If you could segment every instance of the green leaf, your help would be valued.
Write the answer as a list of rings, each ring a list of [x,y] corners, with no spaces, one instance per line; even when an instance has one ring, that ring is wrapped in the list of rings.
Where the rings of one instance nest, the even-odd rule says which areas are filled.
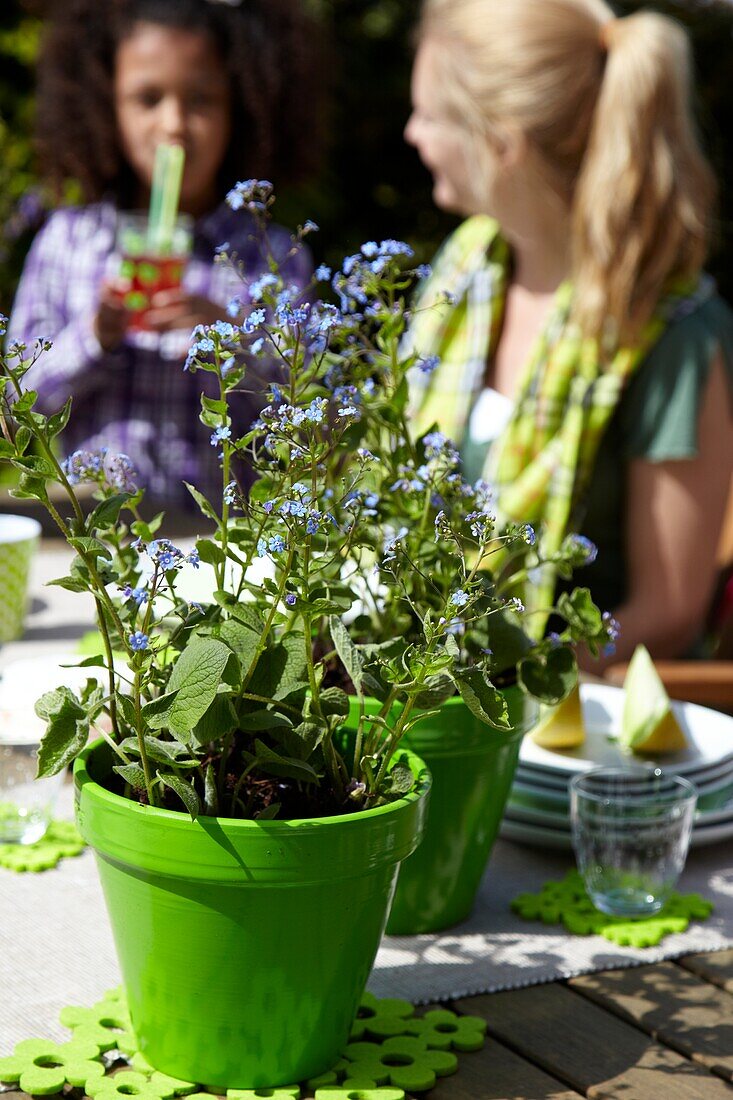
[[[481,670],[477,668],[455,670],[454,676],[462,698],[471,713],[481,721],[497,729],[506,730],[511,728],[506,701],[500,691],[495,688]]]
[[[342,614],[350,610],[354,602],[354,595],[343,585],[336,583],[327,587],[319,587],[310,592],[309,609],[313,615],[326,613],[327,609],[331,609],[329,613],[336,615]]]
[[[154,518],[147,522],[140,520],[135,520],[131,525],[131,532],[137,537],[141,538],[143,542],[147,543],[153,540],[162,523],[165,514],[162,512],[157,514]]]
[[[77,757],[86,745],[89,734],[89,719],[86,711],[68,688],[62,687],[42,695],[35,705],[36,714],[47,722],[47,728],[39,746],[37,778],[56,775]]]
[[[140,713],[146,727],[151,730],[163,729],[168,726],[170,715],[177,693],[173,691],[169,691],[142,705]],[[132,710],[125,714],[126,719],[133,728],[136,724],[136,717],[133,706]],[[128,713],[131,715],[131,722],[128,717]]]
[[[304,761],[281,756],[268,746],[259,740],[255,740],[255,755],[259,769],[267,774],[285,777],[304,782],[317,782],[318,776],[314,769]]]
[[[13,409],[13,415],[16,416],[28,412],[34,405],[38,396],[36,391],[27,390],[14,402]]]
[[[456,686],[452,676],[446,673],[441,673],[438,675],[430,678],[426,681],[423,690],[415,697],[415,704],[419,709],[424,710],[439,706],[455,694]]]
[[[117,705],[122,713],[124,720],[129,727],[135,729],[137,721],[137,716],[134,703],[131,697],[125,693],[121,693],[116,696]]]
[[[327,730],[324,725],[312,720],[307,720],[292,728],[283,736],[282,741],[283,747],[293,756],[301,760],[306,760],[310,757],[321,742]]]
[[[217,426],[223,419],[227,417],[228,411],[227,402],[220,398],[211,398],[202,393],[201,398],[201,406],[202,410],[212,414],[216,418],[211,426]]]
[[[369,671],[364,670],[362,680],[362,684],[364,692],[382,701],[386,699],[390,688]]]
[[[200,812],[200,803],[198,795],[190,783],[174,775],[160,774],[159,779],[178,796],[188,811],[192,819],[195,820]]]
[[[35,499],[47,504],[48,498],[45,479],[41,477],[38,477],[23,473],[20,478],[17,487],[10,491],[10,496],[16,499]]]
[[[390,770],[379,792],[382,796],[392,799],[400,798],[409,793],[415,785],[415,777],[408,765],[397,763]]]
[[[199,746],[223,737],[237,726],[237,717],[229,694],[217,693],[212,702],[196,724],[193,730],[193,735]]]
[[[65,713],[73,714],[77,719],[85,716],[84,709],[69,687],[61,686],[53,690],[45,693],[36,701],[34,708],[36,714],[42,719],[48,721]]]
[[[111,552],[107,546],[97,538],[84,536],[85,537],[74,537],[67,540],[70,546],[80,554],[84,554],[109,559],[113,558]]]
[[[204,495],[193,485],[184,481],[184,484],[204,515],[218,523],[220,518],[214,508]]]
[[[284,636],[279,643],[266,649],[259,662],[248,687],[252,693],[274,701],[283,701],[297,691],[305,691],[308,685],[304,635],[294,631]]]
[[[261,635],[249,626],[235,619],[231,619],[221,624],[218,633],[219,638],[236,654],[243,672],[247,671],[255,656]]]
[[[251,732],[262,732],[272,729],[283,729],[292,725],[290,720],[272,710],[264,709],[253,710],[239,715],[238,722],[240,730]]]
[[[183,651],[175,663],[167,687],[169,692],[175,690],[176,696],[170,711],[168,727],[173,733],[182,736],[192,731],[215,698],[226,665],[230,658],[230,650],[224,643],[212,638],[196,638]]]
[[[34,455],[27,455],[23,457],[11,460],[11,464],[18,469],[45,479],[56,481],[57,479],[56,471],[52,464],[46,459],[40,456]]]
[[[358,695],[363,695],[363,664],[361,656],[351,639],[347,629],[338,617],[332,616],[329,620],[329,629],[334,646],[341,661],[346,669]]]
[[[66,426],[68,422],[72,405],[72,399],[70,396],[60,410],[48,417],[47,424],[47,429],[50,436],[52,438],[59,434]]]
[[[219,544],[210,539],[198,538],[196,542],[196,546],[201,561],[208,564],[219,565],[226,562],[226,555]]]
[[[190,749],[179,741],[165,740],[151,736],[144,736],[144,744],[148,757],[156,762],[169,765],[174,762],[178,767],[188,767],[197,765],[198,761],[190,756]],[[140,747],[137,737],[131,736],[124,739],[120,744],[120,749],[126,753],[140,756]]]
[[[215,816],[219,813],[218,793],[216,783],[216,777],[213,765],[209,763],[206,768],[205,774],[204,807],[205,814],[211,816]]]
[[[89,516],[88,524],[91,529],[107,529],[117,523],[122,508],[127,501],[131,499],[133,494],[127,493],[120,493],[107,498],[98,505]]]
[[[557,611],[564,617],[577,640],[595,636],[603,629],[602,615],[592,598],[589,588],[576,588],[570,593],[562,593],[557,602]]]
[[[520,620],[514,613],[502,610],[486,616],[479,622],[479,629],[486,629],[486,635],[481,644],[492,651],[491,663],[494,674],[514,668],[532,647],[532,642],[522,627]]]
[[[60,667],[77,667],[81,668],[90,667],[102,667],[106,668],[105,658],[103,654],[99,653],[85,658],[81,660],[80,659],[76,665],[64,665]]]
[[[259,821],[275,819],[281,808],[281,803],[272,803],[256,814],[255,819]]]
[[[144,790],[146,786],[145,774],[142,767],[136,764],[132,763],[127,765],[118,765],[114,766],[113,770],[122,777],[126,784],[129,784],[134,790]]]
[[[528,694],[542,702],[551,705],[559,704],[569,693],[577,681],[577,664],[573,650],[566,646],[558,646],[545,654],[539,653],[528,656],[521,661],[518,667],[518,678],[520,684]]]
[[[57,586],[72,592],[81,592],[88,591],[89,587],[83,580],[74,577],[68,576],[46,582],[46,586]]]
[[[230,616],[261,635],[264,629],[264,623],[260,616],[251,603],[240,601],[231,593],[218,590],[214,593],[214,598],[217,604],[226,610]]]
[[[27,426],[24,425],[19,427],[15,438],[15,447],[20,454],[24,453],[32,440],[32,434],[30,430]],[[10,447],[10,454],[14,453],[12,445],[8,444]]]
[[[319,693],[319,700],[322,712],[324,716],[333,715],[348,716],[350,708],[349,698],[345,691],[337,687],[330,687]]]

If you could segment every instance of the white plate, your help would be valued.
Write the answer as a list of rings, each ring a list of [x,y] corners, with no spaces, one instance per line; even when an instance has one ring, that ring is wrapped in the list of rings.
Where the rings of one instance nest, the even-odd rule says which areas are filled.
[[[542,848],[550,849],[571,850],[572,846],[569,830],[564,830],[520,822],[505,816],[501,824],[500,833],[502,838]],[[706,846],[733,837],[733,820],[726,823],[693,828],[690,845],[693,848]]]
[[[66,668],[62,666],[75,664],[84,658],[78,654],[67,652],[61,652],[16,660],[7,664],[2,671],[0,682],[0,743],[29,744],[39,741],[45,731],[46,723],[35,714],[34,705],[37,699],[46,692],[63,685],[75,690],[80,689],[88,679],[98,678],[104,674],[103,669],[93,667],[83,668]]]
[[[524,820],[540,825],[547,825],[551,827],[570,828],[568,804],[555,806],[543,805],[538,802],[533,804],[515,799],[512,794],[507,802],[506,814],[516,820]],[[700,809],[696,811],[694,828],[706,827],[710,825],[733,822],[733,788],[723,803],[708,809]]]
[[[605,685],[585,684],[580,687],[586,731],[586,742],[575,750],[551,751],[538,745],[529,737],[524,737],[520,751],[520,761],[523,769],[536,769],[551,773],[570,775],[599,766],[632,767],[659,767],[664,773],[686,775],[694,780],[694,774],[733,760],[733,716],[689,703],[673,703],[674,712],[688,740],[688,745],[684,750],[651,759],[632,756],[623,752],[617,743],[608,737],[619,731],[624,698],[623,689]]]
[[[513,789],[525,795],[547,803],[560,803],[567,804],[569,800],[569,776],[565,776],[563,782],[556,785],[546,785],[536,781],[534,776],[522,771],[516,771]],[[687,777],[693,782],[697,789],[700,797],[706,797],[733,786],[733,767],[725,770],[719,770],[703,773],[694,773]]]
[[[530,766],[525,766],[520,763],[516,771],[516,778],[525,783],[539,789],[557,792],[567,791],[570,775],[566,772],[560,772],[554,773]],[[723,763],[700,769],[688,774],[690,778],[699,786],[727,779],[733,782],[733,758]],[[634,765],[637,758],[631,756],[630,761]],[[643,758],[639,758],[639,762],[643,767],[645,763]],[[647,758],[646,765],[650,764]]]

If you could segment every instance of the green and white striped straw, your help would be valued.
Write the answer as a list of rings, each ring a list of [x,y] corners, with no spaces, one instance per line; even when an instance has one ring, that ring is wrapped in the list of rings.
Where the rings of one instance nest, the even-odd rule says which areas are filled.
[[[153,250],[161,254],[169,253],[172,249],[174,229],[178,211],[185,156],[183,148],[179,145],[169,144],[159,144],[156,149],[150,203],[148,229],[149,244]]]

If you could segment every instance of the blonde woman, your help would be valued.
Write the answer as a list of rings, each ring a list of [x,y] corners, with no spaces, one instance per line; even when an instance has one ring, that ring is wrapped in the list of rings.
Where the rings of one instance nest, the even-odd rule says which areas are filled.
[[[500,514],[542,526],[546,546],[553,548],[572,530],[598,545],[598,559],[577,576],[621,626],[616,659],[626,659],[641,640],[659,657],[685,653],[698,636],[714,587],[716,545],[733,468],[733,316],[703,272],[715,188],[713,176],[697,142],[691,116],[688,42],[681,28],[661,15],[641,13],[617,20],[604,0],[428,0],[422,13],[412,83],[413,108],[405,134],[433,175],[435,204],[467,218],[440,250],[416,307],[410,337],[421,360],[415,375],[415,416],[420,431],[434,424],[461,445],[467,476],[493,482]],[[556,578],[545,574],[530,592],[545,607]]]

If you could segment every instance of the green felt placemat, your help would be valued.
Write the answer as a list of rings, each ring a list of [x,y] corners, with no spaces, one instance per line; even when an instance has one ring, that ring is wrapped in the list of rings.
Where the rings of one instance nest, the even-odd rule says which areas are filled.
[[[84,850],[85,844],[73,823],[62,821],[52,821],[43,837],[31,844],[0,843],[0,866],[19,872],[39,872],[55,867],[61,859],[77,856]]]
[[[378,999],[366,992],[351,1031],[350,1040],[337,1064],[318,1078],[301,1084],[251,1090],[206,1090],[205,1084],[178,1080],[155,1070],[138,1050],[123,990],[116,988],[91,1007],[70,1006],[62,1010],[59,1021],[72,1032],[69,1042],[59,1044],[43,1039],[26,1039],[17,1044],[12,1054],[0,1058],[0,1081],[37,1097],[61,1092],[67,1085],[80,1089],[94,1100],[119,1100],[132,1094],[143,1100],[169,1100],[180,1095],[195,1100],[211,1100],[211,1092],[231,1100],[254,1100],[259,1097],[288,1100],[314,1094],[317,1100],[403,1100],[406,1090],[415,1094],[433,1089],[438,1078],[455,1073],[459,1068],[458,1054],[479,1050],[485,1043],[486,1021],[476,1016],[462,1016],[437,1008],[417,1017],[413,1004],[399,999]]]
[[[538,893],[523,893],[512,900],[511,907],[515,913],[526,920],[541,921],[546,924],[562,924],[571,933],[585,936],[597,934],[620,946],[642,948],[656,945],[667,935],[684,932],[692,919],[705,920],[714,909],[713,903],[697,894],[684,895],[674,892],[662,910],[652,916],[633,919],[606,915],[595,908],[587,893],[580,873],[573,869],[561,881],[546,881]]]

